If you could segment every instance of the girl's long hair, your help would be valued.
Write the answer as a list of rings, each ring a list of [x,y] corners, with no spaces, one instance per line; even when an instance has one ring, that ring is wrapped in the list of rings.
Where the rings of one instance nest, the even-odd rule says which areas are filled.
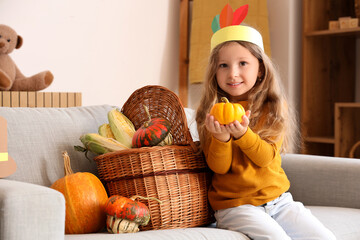
[[[264,140],[270,143],[274,143],[284,136],[281,152],[297,152],[295,145],[297,141],[297,146],[301,145],[299,141],[299,128],[296,114],[291,105],[286,99],[285,92],[282,88],[280,78],[272,62],[264,52],[256,45],[248,42],[240,41],[235,41],[249,50],[259,61],[259,70],[262,74],[261,79],[256,81],[255,85],[250,91],[248,101],[248,109],[251,110],[250,121],[249,127]],[[217,85],[216,74],[218,67],[218,58],[220,49],[229,44],[228,41],[214,48],[210,56],[204,83],[202,96],[196,114],[196,119],[200,140],[200,149],[211,136],[206,129],[205,124],[206,114],[210,112],[212,106],[216,103],[223,97],[228,97],[226,93]],[[257,123],[261,120],[261,124]]]

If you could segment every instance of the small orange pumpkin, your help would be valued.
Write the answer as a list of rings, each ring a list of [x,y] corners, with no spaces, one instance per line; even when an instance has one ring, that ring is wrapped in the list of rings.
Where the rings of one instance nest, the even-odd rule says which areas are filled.
[[[242,121],[242,117],[245,113],[245,111],[242,105],[238,103],[230,103],[226,97],[222,97],[220,103],[215,104],[212,108],[210,112],[211,116],[212,114],[218,122],[225,125],[233,122],[237,119],[240,123]]]
[[[104,209],[108,196],[104,187],[100,180],[94,175],[88,172],[81,172],[73,173],[70,164],[70,159],[67,152],[63,152],[65,173],[65,177],[59,179],[52,184],[51,188],[55,189],[63,194],[65,198],[66,206],[65,233],[68,234],[80,234],[97,232],[105,226],[106,214],[104,213]]]

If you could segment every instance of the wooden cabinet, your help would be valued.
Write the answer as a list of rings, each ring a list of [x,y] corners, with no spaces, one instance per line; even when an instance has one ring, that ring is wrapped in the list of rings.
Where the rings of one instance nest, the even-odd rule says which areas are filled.
[[[302,67],[301,130],[304,141],[303,153],[310,154],[333,156],[345,156],[348,149],[342,149],[342,145],[347,137],[343,135],[349,130],[343,131],[344,134],[335,133],[335,107],[336,103],[355,102],[356,66],[356,41],[360,36],[360,27],[344,29],[329,30],[329,20],[338,20],[339,17],[355,17],[355,7],[354,0],[303,0]],[[355,111],[356,107],[348,107],[338,104],[339,111],[347,112],[344,116],[346,115],[353,118],[359,114],[352,114],[351,111]],[[336,124],[341,124],[346,122],[348,129],[359,129],[360,125],[359,121],[348,121],[343,119]],[[360,140],[360,135],[356,134],[351,137],[351,141]],[[338,126],[337,129],[345,129]]]

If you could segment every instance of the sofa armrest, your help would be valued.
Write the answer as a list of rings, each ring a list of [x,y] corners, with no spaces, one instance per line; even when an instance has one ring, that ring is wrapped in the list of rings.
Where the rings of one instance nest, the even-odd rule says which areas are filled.
[[[283,167],[290,181],[291,185],[290,190],[295,200],[303,202],[305,205],[324,206],[346,207],[353,208],[360,208],[360,160],[356,159],[332,157],[296,154],[285,154],[283,157]]]
[[[64,240],[65,222],[65,200],[62,194],[50,188],[38,185],[22,182],[10,180],[0,179],[0,239],[12,240],[16,240],[20,239],[25,240],[50,240]]]

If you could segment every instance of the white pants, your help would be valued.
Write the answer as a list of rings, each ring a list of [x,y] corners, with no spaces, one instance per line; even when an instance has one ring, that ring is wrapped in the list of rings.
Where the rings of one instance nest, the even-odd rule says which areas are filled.
[[[283,194],[278,198],[268,203],[264,206],[242,205],[242,206],[219,210],[214,213],[217,221],[217,227],[240,232],[252,239],[257,240],[286,240],[290,239],[297,240],[335,240],[336,238],[318,219],[311,214],[310,210],[306,209],[302,203],[293,201],[292,195],[288,192]]]

